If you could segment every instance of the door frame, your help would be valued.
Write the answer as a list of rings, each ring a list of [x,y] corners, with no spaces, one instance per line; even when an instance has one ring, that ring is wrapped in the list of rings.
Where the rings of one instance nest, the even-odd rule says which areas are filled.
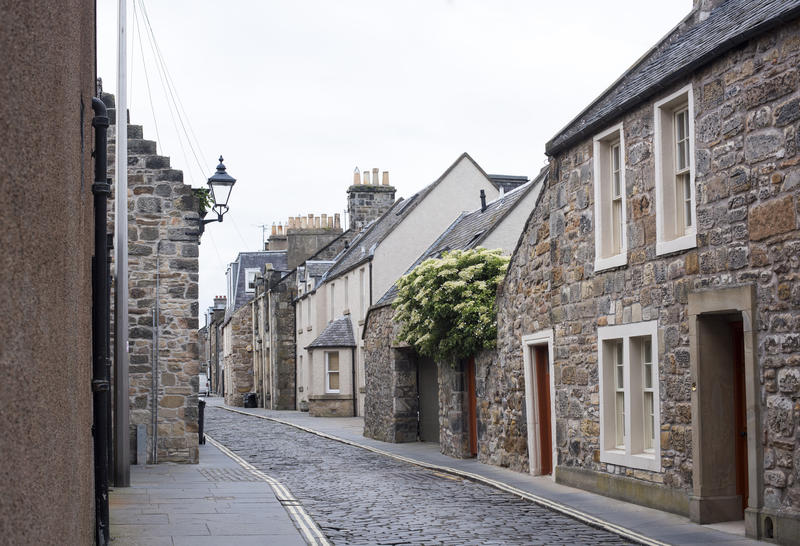
[[[526,406],[529,466],[530,473],[534,475],[541,475],[540,444],[540,425],[538,411],[536,364],[533,356],[536,346],[547,346],[549,363],[551,369],[549,385],[550,393],[550,424],[552,453],[551,458],[551,478],[555,480],[557,462],[555,397],[554,378],[554,332],[551,328],[534,333],[521,336],[523,355],[523,365],[525,385],[525,402]]]
[[[745,524],[748,537],[756,536],[758,527],[758,514],[763,505],[763,474],[758,470],[763,469],[763,450],[759,448],[762,435],[760,397],[761,391],[757,357],[757,341],[755,327],[756,295],[754,285],[720,288],[706,291],[689,293],[688,300],[690,354],[690,367],[692,382],[692,443],[693,471],[693,490],[689,500],[690,520],[704,524],[718,518],[719,507],[715,504],[715,499],[704,496],[703,454],[701,438],[704,433],[704,424],[699,398],[704,395],[703,386],[698,383],[700,356],[699,322],[702,316],[708,314],[741,313],[743,333],[747,441],[748,477],[748,506],[745,511]]]

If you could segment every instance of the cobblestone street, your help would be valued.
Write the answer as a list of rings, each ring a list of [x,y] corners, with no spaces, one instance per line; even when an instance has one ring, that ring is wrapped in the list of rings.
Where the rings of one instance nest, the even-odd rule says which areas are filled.
[[[210,407],[206,411],[206,432],[257,468],[283,483],[301,503],[334,544],[628,544],[615,535],[592,527],[490,487],[418,467],[358,448],[327,439],[281,424]]]

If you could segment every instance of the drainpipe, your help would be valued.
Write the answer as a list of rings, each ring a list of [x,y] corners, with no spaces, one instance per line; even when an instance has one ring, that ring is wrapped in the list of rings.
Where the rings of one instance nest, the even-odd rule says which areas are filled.
[[[94,250],[92,278],[92,342],[93,370],[92,387],[93,397],[94,475],[95,481],[96,541],[99,546],[109,544],[108,463],[108,408],[110,383],[109,378],[109,317],[107,313],[109,297],[108,271],[107,200],[110,194],[110,186],[107,176],[107,130],[109,123],[106,106],[99,98],[92,97],[92,105],[95,115],[92,122],[95,132],[94,156],[95,160],[95,180],[92,186],[94,209]]]
[[[351,360],[352,382],[353,415],[355,417],[358,415],[357,408],[357,395],[356,372],[356,348],[352,346],[351,351]]]
[[[159,365],[159,332],[160,328],[159,324],[160,318],[159,300],[160,288],[160,249],[162,241],[160,238],[157,244],[156,281],[153,314],[153,352],[151,378],[152,376],[152,406],[151,410],[152,418],[152,425],[151,464],[157,464],[158,418],[158,411]]]
[[[298,387],[297,381],[298,377],[298,373],[297,366],[298,368],[297,347],[297,300],[293,301],[293,306],[295,307],[293,315],[294,315],[293,339],[294,351],[294,359],[295,363],[294,370],[294,379],[295,391],[294,395],[295,403],[295,411],[298,411],[299,407],[298,398]]]

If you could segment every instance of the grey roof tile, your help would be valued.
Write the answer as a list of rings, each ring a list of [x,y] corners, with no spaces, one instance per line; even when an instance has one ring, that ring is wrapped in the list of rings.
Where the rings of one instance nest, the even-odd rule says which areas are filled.
[[[271,263],[273,268],[278,271],[285,272],[289,271],[287,259],[287,250],[280,251],[269,251],[241,252],[237,257],[236,261],[231,264],[232,268],[236,277],[236,282],[233,306],[228,308],[230,311],[226,313],[226,319],[234,312],[251,300],[253,296],[253,292],[247,292],[245,285],[246,269],[257,268],[261,271],[267,263]]]
[[[505,218],[537,184],[543,183],[547,176],[549,168],[545,167],[534,180],[506,194],[502,197],[488,204],[484,212],[479,208],[473,211],[461,214],[440,236],[409,268],[406,273],[410,272],[425,260],[440,257],[443,252],[451,250],[463,250],[477,247],[486,238],[493,228]],[[395,284],[377,301],[376,306],[384,305],[392,302],[397,297],[397,288]]]
[[[311,349],[315,348],[330,347],[355,347],[356,345],[351,321],[349,316],[344,316],[329,323],[327,327],[322,332],[307,348]]]
[[[593,102],[546,144],[546,154],[553,155],[580,140],[600,130],[623,113],[648,99],[688,74],[749,39],[790,20],[800,16],[800,0],[727,0],[711,12],[705,20],[685,29],[679,28],[663,39],[597,99]]]

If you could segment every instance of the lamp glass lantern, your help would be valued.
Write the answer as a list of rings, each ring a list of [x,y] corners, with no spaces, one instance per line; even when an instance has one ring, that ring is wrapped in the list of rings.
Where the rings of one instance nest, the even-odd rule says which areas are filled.
[[[228,210],[228,202],[232,188],[236,181],[236,179],[232,177],[226,172],[226,168],[223,163],[223,157],[220,156],[218,165],[215,174],[208,179],[208,183],[214,203],[213,208],[219,217],[219,221],[222,221],[222,217]]]

